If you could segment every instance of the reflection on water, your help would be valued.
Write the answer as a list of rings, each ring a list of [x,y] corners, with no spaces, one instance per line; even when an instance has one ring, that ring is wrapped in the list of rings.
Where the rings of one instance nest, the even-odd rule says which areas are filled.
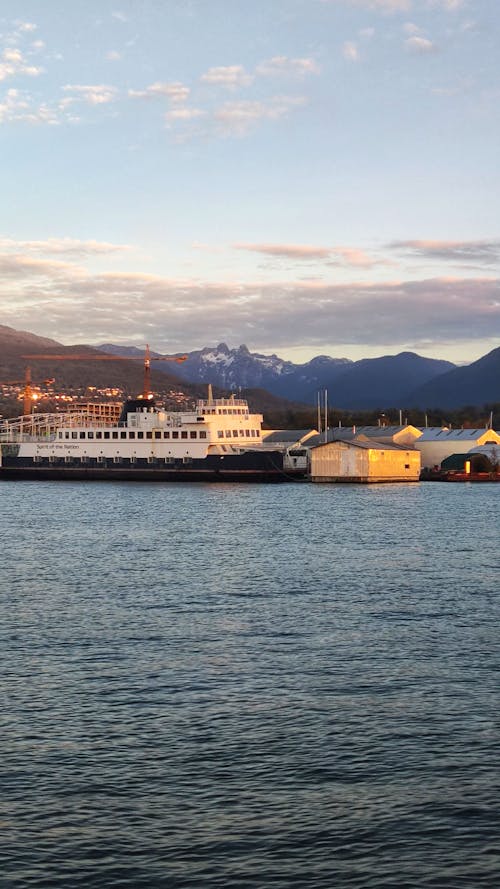
[[[331,887],[492,887],[500,886],[500,848],[498,842],[498,714],[499,710],[498,489],[494,485],[324,486],[236,486],[39,483],[3,483],[0,639],[2,652],[0,885],[4,887],[220,887],[224,889]]]

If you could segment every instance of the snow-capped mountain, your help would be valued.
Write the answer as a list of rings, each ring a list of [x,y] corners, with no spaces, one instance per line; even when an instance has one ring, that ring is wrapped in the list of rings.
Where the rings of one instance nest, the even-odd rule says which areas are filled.
[[[263,388],[275,395],[295,401],[314,403],[317,390],[326,386],[354,363],[346,359],[339,359],[322,356],[316,357],[306,364],[296,364],[282,359],[275,354],[267,355],[250,352],[245,344],[236,349],[230,349],[224,342],[214,347],[208,347],[188,353],[188,359],[182,364],[175,366],[175,373],[184,381],[209,383],[225,389],[254,388]],[[141,354],[140,350],[129,347],[121,347],[105,343],[98,348],[116,354],[130,355]],[[152,368],[165,371],[167,365],[154,363],[154,353],[152,352]]]

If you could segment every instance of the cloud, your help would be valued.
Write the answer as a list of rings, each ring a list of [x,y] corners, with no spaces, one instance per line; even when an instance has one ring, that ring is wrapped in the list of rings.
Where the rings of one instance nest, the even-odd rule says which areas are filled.
[[[129,90],[128,95],[132,98],[146,99],[159,98],[166,98],[173,102],[183,102],[187,100],[190,94],[190,88],[179,82],[162,82],[158,81],[146,87],[144,90]]]
[[[127,245],[121,245],[104,242],[99,242],[94,240],[84,241],[68,238],[50,238],[45,240],[19,241],[12,239],[0,238],[0,251],[23,251],[43,255],[63,255],[77,257],[113,254],[129,251],[131,247]]]
[[[249,100],[233,102],[226,102],[215,111],[213,117],[221,133],[225,135],[242,135],[246,133],[257,123],[264,120],[275,120],[287,116],[291,110],[305,104],[305,99],[301,97],[282,96],[270,98],[264,101],[253,101]]]
[[[29,64],[19,49],[15,48],[5,48],[0,57],[0,82],[12,77],[23,76],[35,77],[40,75],[43,71],[42,67],[37,67]]]
[[[67,342],[130,341],[139,336],[151,341],[151,332],[164,351],[188,350],[221,341],[249,342],[252,348],[314,348],[330,342],[335,346],[354,344],[373,346],[407,343],[429,346],[429,342],[486,340],[500,333],[500,281],[496,278],[455,278],[339,284],[317,281],[246,282],[220,283],[137,274],[117,273],[94,275],[68,263],[16,256],[0,256],[0,299],[2,322],[18,329],[23,328]]]
[[[203,74],[200,79],[202,82],[231,89],[250,85],[253,81],[254,77],[246,72],[242,65],[238,65],[229,66],[213,67]]]
[[[419,26],[412,22],[406,22],[403,26],[404,32],[411,35],[418,35],[422,32]]]
[[[413,36],[404,41],[406,46],[410,51],[420,54],[426,54],[434,52],[436,50],[436,46],[427,38],[420,36]]]
[[[71,102],[83,101],[87,104],[92,106],[110,103],[116,100],[118,92],[117,88],[113,86],[103,85],[75,85],[69,84],[62,87],[62,91],[69,94],[69,98]]]
[[[291,244],[238,243],[233,245],[234,249],[243,250],[260,254],[288,260],[314,260],[327,261],[331,266],[340,263],[356,267],[368,268],[378,265],[381,261],[373,258],[360,249],[341,246],[328,247],[315,245]]]
[[[453,12],[458,10],[464,6],[464,0],[427,0],[427,5],[431,8],[435,7],[445,10],[443,11]]]
[[[29,93],[15,89],[9,89],[4,96],[3,101],[0,101],[0,124],[7,123],[18,122],[30,124],[40,124],[57,125],[60,121],[57,110],[45,103],[37,105]]]
[[[291,58],[284,56],[276,56],[268,60],[261,62],[256,68],[256,73],[261,76],[278,76],[289,75],[302,76],[319,73],[319,67],[315,60],[311,58]]]
[[[24,32],[31,33],[37,30],[37,25],[31,22],[16,22],[16,27],[20,32]]]
[[[343,45],[342,52],[345,59],[349,61],[356,62],[359,60],[359,51],[357,46],[354,42],[350,41],[346,41]]]
[[[174,108],[165,114],[165,119],[168,121],[190,121],[205,116],[207,112],[197,108],[192,108],[186,106],[178,108]]]
[[[285,244],[266,244],[238,243],[233,245],[235,249],[289,259],[326,259],[330,257],[331,253],[331,249],[326,247],[313,246],[309,245]]]
[[[491,264],[500,261],[500,240],[451,241],[439,240],[410,240],[394,242],[388,245],[391,249],[402,250],[412,255],[429,259],[436,259],[457,262],[470,262]]]
[[[408,12],[412,7],[412,0],[340,0],[345,5],[364,8],[369,10],[380,11],[384,13]],[[332,0],[324,0],[324,2],[332,2]],[[340,1],[338,0],[333,0],[334,4]]]
[[[122,59],[122,54],[119,52],[115,50],[111,50],[106,53],[106,60],[111,61],[118,61]]]

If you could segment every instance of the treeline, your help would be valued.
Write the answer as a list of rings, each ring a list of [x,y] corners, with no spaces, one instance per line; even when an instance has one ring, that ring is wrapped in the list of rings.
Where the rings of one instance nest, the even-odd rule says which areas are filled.
[[[500,402],[478,406],[467,406],[457,409],[434,408],[426,411],[412,408],[407,410],[393,409],[362,411],[347,411],[330,408],[327,413],[327,424],[329,428],[341,425],[345,427],[369,425],[383,425],[398,426],[400,422],[418,427],[431,426],[448,426],[454,428],[481,428],[489,426],[491,415],[493,416],[493,428],[500,429]],[[288,408],[270,407],[264,410],[264,427],[270,429],[299,429],[318,428],[318,412],[314,407],[308,408],[298,407]],[[325,426],[324,411],[321,411],[321,426]]]

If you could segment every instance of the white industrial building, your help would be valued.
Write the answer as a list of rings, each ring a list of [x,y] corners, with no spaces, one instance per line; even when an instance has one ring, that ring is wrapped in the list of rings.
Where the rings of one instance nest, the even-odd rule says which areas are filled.
[[[427,469],[439,468],[444,460],[454,454],[464,454],[479,446],[491,444],[500,444],[500,435],[492,429],[450,429],[439,427],[431,427],[423,430],[421,435],[415,442],[414,447],[420,452],[422,468]]]

